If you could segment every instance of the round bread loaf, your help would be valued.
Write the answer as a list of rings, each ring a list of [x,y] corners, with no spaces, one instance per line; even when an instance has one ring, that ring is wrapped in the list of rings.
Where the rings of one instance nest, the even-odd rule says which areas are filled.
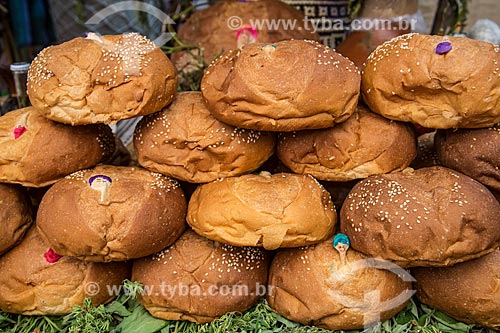
[[[494,127],[485,129],[463,129],[455,131],[438,131],[435,141],[435,145],[438,158],[442,165],[463,173],[471,177],[485,185],[497,191],[500,191],[500,124]]]
[[[464,37],[438,36],[408,34],[393,39],[379,46],[369,57],[363,70],[362,85],[362,93],[364,100],[372,110],[390,119],[413,122],[428,128],[475,128],[490,127],[500,121],[500,47],[487,42],[474,40]]]
[[[279,250],[272,261],[269,278],[269,291],[267,299],[274,311],[291,320],[300,322],[305,325],[312,325],[331,330],[346,330],[361,329],[375,323],[389,319],[403,309],[412,295],[410,277],[405,271],[387,263],[374,261],[353,250],[348,250],[344,263],[341,256],[334,247],[331,239],[318,244],[303,248]],[[402,277],[396,274],[401,273]],[[377,268],[381,266],[385,269]]]
[[[204,60],[209,63],[217,56],[226,51],[236,49],[253,42],[270,43],[290,39],[310,39],[319,40],[319,36],[314,31],[312,26],[305,26],[305,17],[302,12],[281,1],[275,0],[245,1],[232,1],[220,1],[205,9],[195,11],[179,28],[177,36],[185,45],[192,45],[201,47]],[[172,55],[172,59],[178,70],[182,70],[193,59],[187,52],[179,52]],[[263,21],[265,20],[279,22],[295,22],[295,24],[286,28],[281,26],[271,28],[264,24],[260,26],[254,25],[257,20]]]
[[[266,292],[269,261],[269,256],[263,249],[248,247],[235,247],[211,241],[198,235],[189,229],[170,247],[152,256],[135,260],[133,266],[132,280],[140,282],[153,293],[139,295],[139,301],[153,316],[168,320],[186,320],[199,323],[207,323],[228,312],[236,311],[243,312],[256,303]]]
[[[413,269],[412,273],[417,281],[416,286],[418,298],[424,303],[462,322],[483,326],[495,330],[500,330],[500,324],[500,250],[497,250],[480,258],[450,267],[436,268],[421,267]]]
[[[273,153],[275,139],[272,133],[241,129],[220,122],[214,118],[206,108],[200,92],[181,92],[168,108],[145,118],[138,124],[134,136],[134,144],[139,163],[146,168],[182,180],[194,183],[206,183],[220,178],[240,175],[254,171],[264,163]]]
[[[33,107],[29,107],[10,112],[0,118],[0,182],[15,183],[30,187],[43,187],[54,183],[65,176],[82,169],[92,167],[111,156],[115,149],[115,144],[113,134],[108,126],[100,124],[73,127],[48,120],[35,111]]]
[[[467,176],[446,168],[435,166],[412,171],[372,176],[358,183],[349,194],[342,207],[340,215],[342,232],[349,235],[353,248],[369,256],[391,260],[403,267],[420,266],[446,266],[473,259],[493,251],[500,243],[500,205],[491,193],[480,183]]]
[[[29,227],[30,227],[33,221],[33,215],[32,206],[27,192],[21,187],[16,185],[0,184],[0,255],[20,241]]]
[[[246,45],[242,50],[225,52],[207,68],[201,84],[201,89],[209,111],[219,120],[237,127],[259,130],[276,131],[290,131],[331,127],[347,119],[355,110],[359,95],[360,75],[356,66],[350,61],[326,46],[314,41],[298,40],[288,40],[270,44],[254,43]]]
[[[282,173],[272,175],[267,172],[263,172],[259,175],[247,175],[222,179],[206,184],[200,185],[193,194],[189,202],[188,209],[187,221],[194,231],[203,236],[213,240],[237,246],[262,246],[266,249],[271,250],[281,247],[296,247],[317,243],[327,238],[333,233],[337,218],[335,210],[329,193],[310,175],[299,175]]]
[[[185,228],[186,200],[177,182],[164,176],[141,169],[130,167],[118,167],[101,165],[92,170],[79,171],[69,176],[52,186],[43,198],[37,214],[37,226],[43,237],[58,254],[77,257],[89,261],[118,261],[150,255],[170,245],[181,235]]]
[[[410,127],[402,123],[391,121],[369,111],[362,106],[358,106],[357,111],[346,121],[332,128],[288,133],[280,135],[277,151],[280,160],[295,173],[310,174],[318,179],[338,182],[364,178],[374,174],[381,174],[405,169],[416,156],[416,140]]]
[[[55,46],[51,46],[41,51],[33,61],[29,70],[27,88],[31,104],[44,116],[55,121],[75,125],[97,123],[105,123],[150,114],[160,110],[173,100],[177,87],[177,76],[174,66],[167,57],[153,42],[135,32],[121,35],[99,36],[90,32],[86,38],[77,38]]]
[[[59,256],[43,241],[36,230],[32,228],[28,232],[25,238],[19,245],[0,257],[0,310],[7,312],[28,315],[62,315],[70,313],[75,305],[83,305],[84,298],[90,298],[94,307],[107,302],[116,296],[109,291],[118,289],[124,279],[129,278],[130,270],[129,265],[123,262],[107,263],[93,263],[81,261],[75,258]]]

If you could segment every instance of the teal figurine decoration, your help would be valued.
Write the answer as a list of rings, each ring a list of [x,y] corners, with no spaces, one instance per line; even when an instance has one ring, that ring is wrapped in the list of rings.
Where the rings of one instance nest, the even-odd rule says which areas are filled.
[[[348,236],[344,234],[340,233],[334,236],[333,245],[335,249],[339,252],[342,264],[345,265],[347,264],[347,250],[349,249],[350,245],[350,241]]]

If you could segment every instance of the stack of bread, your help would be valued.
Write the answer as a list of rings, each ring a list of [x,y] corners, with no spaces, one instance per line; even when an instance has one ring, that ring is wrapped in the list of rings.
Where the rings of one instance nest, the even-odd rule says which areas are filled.
[[[210,272],[200,281],[199,274],[207,270],[201,259],[213,253],[213,244],[219,244],[242,251],[266,254],[270,249],[276,252],[269,269],[268,302],[274,310],[290,319],[331,329],[356,329],[378,321],[377,309],[395,297],[402,301],[382,312],[381,319],[388,319],[402,309],[411,296],[411,284],[396,273],[365,262],[368,258],[352,249],[345,258],[331,244],[337,227],[337,213],[330,194],[318,180],[325,181],[336,195],[336,183],[352,185],[355,180],[377,174],[404,170],[416,156],[416,142],[411,126],[389,120],[370,112],[364,105],[358,105],[361,74],[353,63],[329,48],[310,40],[286,40],[270,44],[256,43],[225,52],[208,67],[201,82],[201,92],[181,92],[169,107],[143,119],[136,129],[134,142],[139,164],[148,169],[194,184],[199,184],[190,197],[187,213],[187,223],[197,235],[190,231],[171,247],[154,256],[135,261],[132,278],[157,288],[164,283],[170,291],[179,291],[179,283],[194,284],[203,296],[194,299],[193,295],[141,296],[140,300],[153,315],[166,319],[184,319],[204,323],[217,316],[223,298],[213,299],[214,307],[207,307],[209,291],[207,284],[214,283],[217,276]],[[220,272],[218,285],[231,281],[228,276],[237,275],[229,264],[228,270],[212,267]],[[254,297],[255,286],[264,280],[240,281]],[[365,294],[376,290],[381,297],[369,304],[365,302]],[[194,239],[200,244],[191,247],[200,253],[192,254],[185,243]],[[230,304],[241,300],[233,295],[224,299]],[[186,257],[192,258],[190,266],[179,260]],[[337,270],[348,276],[338,281]],[[361,261],[366,263],[352,269],[350,265]],[[235,309],[243,310],[249,306],[248,302]],[[261,259],[259,269],[269,264]],[[253,276],[242,270],[246,277]]]
[[[75,305],[80,305],[89,297],[95,306],[107,302],[115,296],[111,291],[121,285],[124,279],[130,278],[131,270],[129,259],[151,255],[174,243],[185,230],[186,200],[176,180],[136,167],[105,165],[111,161],[113,155],[128,157],[116,148],[119,144],[107,123],[154,113],[170,103],[176,94],[177,74],[171,62],[159,48],[145,37],[131,33],[117,36],[100,36],[93,34],[44,49],[35,59],[29,69],[27,87],[32,106],[12,112],[0,118],[0,183],[0,211],[2,235],[0,243],[0,309],[7,312],[31,315],[60,315],[70,313]],[[44,196],[39,203],[33,205],[26,190],[22,187],[42,189],[29,192]]]
[[[457,37],[405,35],[385,43],[369,56],[362,75],[353,63],[331,49],[311,40],[283,40],[271,44],[253,43],[223,53],[205,71],[199,92],[176,92],[177,75],[171,61],[151,42],[139,35],[101,36],[91,35],[43,50],[30,67],[28,88],[33,107],[14,112],[0,118],[0,182],[9,183],[1,186],[0,216],[5,216],[0,247],[0,310],[28,314],[64,314],[88,296],[96,305],[110,300],[107,285],[120,284],[127,276],[142,283],[149,292],[139,295],[139,301],[154,317],[207,323],[230,311],[245,311],[265,295],[274,311],[292,320],[333,330],[360,329],[391,317],[404,308],[412,295],[412,278],[405,269],[414,268],[419,299],[463,321],[498,328],[499,296],[486,287],[465,288],[481,274],[494,285],[500,240],[500,205],[491,191],[500,191],[498,97],[500,49],[490,44]],[[139,167],[105,165],[104,161],[114,152],[114,139],[106,123],[144,115],[133,135]],[[408,168],[418,154],[414,123],[436,132],[425,138],[434,143],[436,157],[431,163],[421,158],[422,168]],[[44,194],[36,214],[20,184],[27,187],[51,186]],[[193,192],[186,197],[179,181]],[[447,301],[448,296],[459,297],[462,302]]]
[[[371,176],[357,184],[349,194],[341,210],[340,217],[341,230],[350,236],[352,247],[368,256],[387,259],[403,267],[411,267],[416,279],[417,297],[423,302],[459,320],[499,330],[500,296],[497,289],[500,236],[500,205],[494,194],[499,190],[500,168],[500,153],[498,124],[500,120],[498,87],[500,83],[500,46],[461,37],[446,37],[409,34],[394,39],[377,48],[369,57],[364,68],[362,80],[362,93],[364,101],[375,112],[393,120],[415,123],[419,133],[430,132],[419,136],[419,156],[412,165],[416,168],[384,175]]]
[[[0,310],[23,314],[60,315],[69,312],[87,296],[96,305],[109,301],[114,286],[130,276],[130,260],[138,259],[133,270],[133,278],[158,287],[156,298],[141,294],[140,300],[153,315],[168,319],[186,319],[199,322],[210,321],[229,311],[244,311],[265,295],[270,254],[261,247],[239,247],[207,239],[186,229],[187,202],[178,182],[166,174],[191,183],[211,182],[222,177],[240,176],[255,171],[274,153],[275,134],[240,128],[219,122],[209,114],[200,92],[181,93],[169,109],[164,109],[176,97],[177,75],[171,62],[153,43],[140,35],[102,36],[90,34],[41,51],[29,70],[28,91],[33,107],[13,112],[0,119],[4,132],[0,181],[15,184],[5,185],[5,197],[0,210],[6,221],[1,251],[6,253],[0,258],[1,279],[5,290],[0,296]],[[313,193],[317,212],[305,215],[311,222],[297,233],[302,245],[323,239],[332,233],[336,217],[328,193],[310,177],[298,176],[281,182],[284,188],[289,181],[297,188],[283,200],[292,200],[301,192],[296,209],[309,204],[308,194]],[[107,123],[138,116],[146,116],[137,128],[136,143],[140,163],[149,169],[105,165],[115,150],[115,140]],[[165,283],[177,288],[199,286],[205,298],[179,290],[172,299],[165,292]],[[44,188],[35,212],[24,190],[17,183],[27,187]],[[250,288],[245,294],[234,297],[212,287],[242,287]],[[319,232],[312,232],[313,219],[321,215],[323,227]],[[158,261],[166,253],[174,253],[168,265]],[[279,226],[286,233],[287,223],[298,224],[294,219]],[[160,156],[151,143],[157,139]],[[32,254],[19,266],[19,262],[28,253]],[[139,147],[146,141],[149,151]],[[27,232],[34,219],[37,223]]]

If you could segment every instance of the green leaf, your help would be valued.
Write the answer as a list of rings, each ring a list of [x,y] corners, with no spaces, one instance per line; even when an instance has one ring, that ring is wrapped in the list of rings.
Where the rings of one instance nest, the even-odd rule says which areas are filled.
[[[410,308],[410,312],[412,316],[416,319],[418,319],[419,318],[418,309],[417,305],[415,303],[412,298],[408,306]]]
[[[438,311],[437,310],[434,314],[434,318],[438,321],[438,327],[445,329],[447,328],[447,332],[469,332],[471,328],[471,325],[469,325],[459,322],[443,313]]]
[[[282,324],[287,328],[291,328],[299,326],[301,324],[296,323],[285,318],[273,312],[272,313],[273,317],[276,321],[277,322]]]
[[[2,325],[6,323],[10,323],[12,324],[16,322],[16,321],[12,320],[14,319],[9,318],[7,314],[3,313],[0,312],[0,325]]]
[[[132,313],[132,314],[124,318],[122,322],[118,325],[117,330],[123,333],[151,333],[158,332],[168,324],[168,322],[163,320],[152,317],[142,306],[137,306]]]
[[[132,314],[124,305],[117,301],[113,301],[104,308],[106,308],[106,312],[113,314],[116,314],[122,317],[127,317],[131,315]]]
[[[421,304],[420,306],[423,311],[423,312],[427,313],[431,313],[436,312],[434,311],[436,310],[432,309],[426,305],[425,304]]]
[[[432,317],[433,312],[429,312],[421,316],[418,320],[418,325],[421,326],[427,326],[429,323]]]
[[[437,323],[436,326],[436,327],[440,332],[451,333],[461,333],[468,332],[468,330],[465,331],[459,330],[454,329],[446,325],[441,323]]]
[[[24,333],[32,333],[35,331],[46,333],[59,333],[62,331],[61,318],[57,317],[39,316],[27,316],[17,315],[16,321],[14,325],[9,329],[2,329],[1,332]]]
[[[108,333],[114,324],[114,319],[112,315],[108,313],[103,305],[99,305],[98,307],[93,306],[92,301],[87,298],[81,306],[75,306],[71,313],[63,318],[63,325],[67,327],[69,333]]]
[[[434,317],[439,321],[445,324],[454,324],[458,322],[456,320],[441,312],[436,310],[434,313]]]
[[[407,312],[401,312],[396,316],[395,320],[397,324],[402,325],[409,323],[413,318],[413,316],[411,313]]]

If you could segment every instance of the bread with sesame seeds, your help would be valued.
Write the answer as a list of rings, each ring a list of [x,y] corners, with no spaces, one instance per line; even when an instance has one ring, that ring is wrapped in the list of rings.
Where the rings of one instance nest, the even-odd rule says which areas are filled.
[[[25,233],[33,222],[34,218],[33,208],[26,190],[20,186],[0,183],[0,255],[21,241]]]
[[[491,252],[500,245],[500,204],[486,187],[469,177],[444,167],[436,166],[382,175],[371,176],[356,185],[345,200],[340,212],[341,232],[348,234],[354,249],[372,257],[391,260],[403,267],[430,266],[447,266],[479,257]]]
[[[181,235],[185,228],[186,200],[182,191],[176,181],[165,176],[138,168],[101,165],[93,169],[80,171],[68,176],[51,187],[41,201],[37,216],[36,223],[41,235],[59,255],[73,256],[86,261],[121,261],[150,255],[170,245]]]
[[[83,306],[85,298],[91,299],[93,307],[111,301],[116,295],[109,290],[120,290],[123,280],[130,278],[130,265],[124,262],[104,263],[94,263],[82,261],[75,258],[58,256],[42,239],[35,228],[31,228],[24,239],[19,245],[0,257],[0,309],[6,312],[27,315],[63,315],[71,313],[76,305]]]
[[[135,32],[119,35],[99,36],[90,32],[86,38],[77,38],[56,46],[51,46],[41,51],[33,61],[29,70],[27,88],[31,103],[41,114],[54,121],[75,125],[98,123],[108,123],[123,119],[146,115],[159,111],[173,100],[177,87],[177,76],[174,66],[167,57],[153,42]]]
[[[373,111],[391,119],[415,123],[428,128],[444,129],[455,128],[479,128],[490,127],[500,121],[500,46],[464,37],[422,35],[418,34],[407,34],[395,38],[383,44],[370,54],[363,70],[361,91],[365,102]]]
[[[471,177],[494,190],[500,191],[500,123],[495,126],[484,129],[461,129],[454,131],[450,130],[444,131],[438,131],[435,142],[437,156],[442,165],[463,173]]]
[[[495,330],[500,330],[500,249],[496,249],[494,252],[477,259],[455,265],[451,267],[432,268],[422,267],[412,269],[412,274],[417,280],[416,284],[417,296],[421,302],[427,304],[433,308],[446,314],[461,322],[485,327]]]
[[[35,111],[33,107],[28,107],[10,112],[0,118],[0,182],[21,184],[28,187],[42,187],[53,184],[60,179],[76,171],[94,166],[112,155],[115,148],[114,138],[109,126],[98,124],[82,126],[72,126],[58,123],[48,120]]]
[[[258,302],[260,298],[266,294],[269,261],[270,255],[263,249],[251,247],[236,247],[212,241],[198,235],[191,230],[187,230],[173,245],[149,257],[134,260],[132,274],[132,280],[141,282],[145,289],[151,292],[139,294],[138,298],[140,303],[147,309],[152,316],[167,320],[185,320],[201,324],[210,322],[228,312],[238,311],[243,312]]]
[[[410,127],[405,124],[389,120],[371,112],[363,106],[358,105],[357,111],[346,121],[332,128],[286,133],[280,133],[277,149],[277,154],[281,161],[295,173],[312,175],[318,179],[339,182],[368,177],[373,174],[382,174],[405,169],[416,156],[416,143],[414,134]]]
[[[215,119],[206,108],[200,92],[181,92],[170,106],[162,111],[142,119],[136,128],[134,135],[134,145],[139,164],[147,169],[167,175],[185,181],[195,183],[206,183],[223,177],[238,176],[256,170],[273,154],[275,138],[273,133],[242,129],[227,125]]]
[[[228,124],[243,128],[268,131],[291,131],[332,127],[336,124],[346,120],[355,110],[359,98],[360,75],[358,69],[351,61],[318,42],[307,40],[285,40],[273,44],[251,43],[237,51],[228,51],[214,61],[206,70],[201,83],[201,90],[208,108],[215,118]]]
[[[316,245],[292,249],[282,249],[278,250],[271,264],[269,275],[269,292],[267,298],[269,304],[274,311],[291,320],[299,322],[305,325],[311,325],[334,331],[361,329],[378,322],[388,320],[403,309],[413,294],[411,290],[411,278],[403,269],[399,269],[385,262],[376,262],[351,249],[347,250],[345,264],[329,239]]]
[[[270,250],[282,247],[296,247],[317,243],[329,237],[334,231],[337,219],[336,213],[329,193],[311,175],[301,175],[282,173],[272,175],[268,172],[262,172],[258,175],[246,175],[221,179],[207,184],[200,185],[193,194],[189,202],[187,220],[188,224],[199,234],[210,239],[235,246],[258,246]]]

